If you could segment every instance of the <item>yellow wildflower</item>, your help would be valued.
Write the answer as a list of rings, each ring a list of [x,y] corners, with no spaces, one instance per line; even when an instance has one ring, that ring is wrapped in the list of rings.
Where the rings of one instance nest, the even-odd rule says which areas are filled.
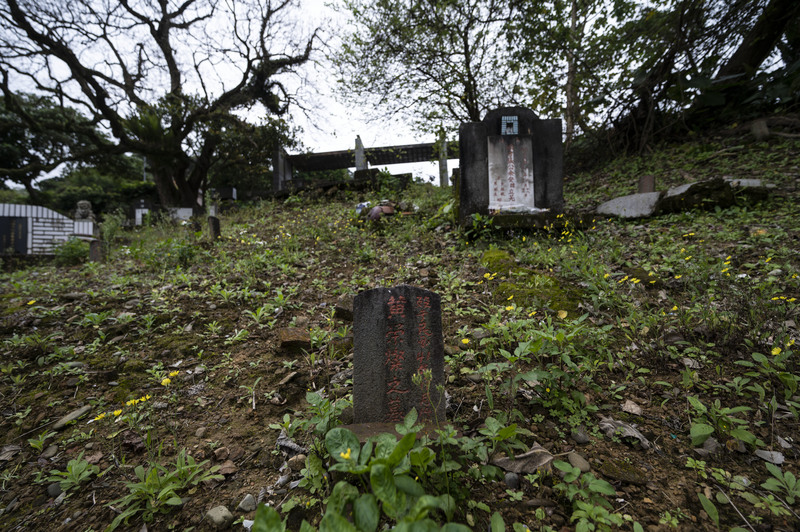
[[[677,311],[678,309],[677,305],[674,305],[671,310],[672,311]]]
[[[174,371],[170,372],[168,376],[170,377],[174,377],[178,375],[181,372],[176,370],[177,371]]]
[[[163,386],[167,386],[171,383],[171,379],[169,378],[165,378],[161,381],[161,385]]]
[[[32,305],[37,302],[36,301],[36,300],[31,300],[26,304],[28,305]]]
[[[560,319],[565,319],[567,316],[568,315],[567,311],[563,310],[559,310],[557,314]]]
[[[512,306],[506,306],[505,309],[507,311],[511,311],[515,308]]]
[[[779,355],[781,352],[782,351],[780,347],[774,347],[771,352],[772,355],[775,356]]]
[[[683,276],[681,275],[676,275],[675,274],[674,279],[676,279],[676,280],[681,278]]]
[[[106,413],[102,413],[100,414],[93,419],[96,421],[103,419],[106,415]]]
[[[465,338],[461,340],[462,344],[466,345],[470,343],[470,340],[466,338]]]
[[[351,450],[349,447],[346,452],[340,452],[340,457],[346,460],[349,460],[351,457]]]
[[[512,300],[514,296],[512,295],[514,294],[510,295],[507,299],[508,301]]]
[[[122,409],[117,409],[119,410],[115,410],[113,413],[114,416],[118,416],[121,415],[122,411]]]

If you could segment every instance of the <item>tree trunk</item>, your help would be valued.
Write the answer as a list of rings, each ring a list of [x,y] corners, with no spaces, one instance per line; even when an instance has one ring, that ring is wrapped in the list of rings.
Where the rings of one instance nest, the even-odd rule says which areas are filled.
[[[577,27],[577,0],[571,0],[570,29],[570,37],[568,45],[567,58],[568,67],[565,91],[566,106],[565,113],[566,128],[565,151],[569,149],[574,136],[576,111],[576,90],[575,86],[576,76],[576,62],[575,55],[578,44]]]
[[[774,49],[789,23],[800,15],[800,2],[796,0],[771,0],[759,17],[755,24],[726,64],[721,67],[716,76],[717,80],[732,76],[746,76],[748,80]]]

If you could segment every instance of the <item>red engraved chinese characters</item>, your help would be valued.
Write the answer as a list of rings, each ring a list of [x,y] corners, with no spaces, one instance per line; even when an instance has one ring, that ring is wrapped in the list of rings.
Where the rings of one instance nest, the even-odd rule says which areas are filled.
[[[403,379],[406,358],[405,347],[405,339],[406,333],[404,323],[407,302],[406,297],[391,295],[388,302],[389,314],[388,329],[385,337],[386,343],[385,364],[388,370],[386,391],[388,407],[387,417],[389,421],[402,421],[406,413],[403,398],[409,391]]]
[[[429,296],[417,296],[416,300],[417,308],[417,315],[418,349],[416,358],[417,364],[417,372],[421,373],[426,370],[430,369],[431,355],[433,347],[433,335],[428,325],[428,320],[431,308],[431,300]],[[422,387],[420,400],[419,411],[422,418],[427,419],[434,419],[433,411],[429,388],[430,383],[423,380],[421,384]]]

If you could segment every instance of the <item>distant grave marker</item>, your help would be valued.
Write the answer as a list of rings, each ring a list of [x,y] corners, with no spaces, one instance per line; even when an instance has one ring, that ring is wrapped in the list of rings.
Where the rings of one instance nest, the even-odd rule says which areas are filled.
[[[438,294],[416,287],[404,285],[392,288],[378,288],[360,293],[354,298],[354,357],[353,394],[355,423],[388,422],[400,422],[412,408],[416,408],[422,420],[445,421],[445,403],[443,393],[440,389],[444,383],[444,357],[441,318],[441,300]],[[412,376],[426,370],[431,370],[432,378],[429,387],[423,382],[421,387],[413,382]]]
[[[460,161],[459,224],[468,225],[473,214],[500,216],[507,215],[530,215],[549,210],[559,212],[563,207],[563,150],[561,142],[561,119],[540,120],[531,110],[519,107],[508,107],[489,111],[483,121],[462,124],[459,131]]]
[[[94,239],[90,241],[89,256],[89,262],[103,262],[103,242],[98,239]]]
[[[221,238],[221,233],[220,220],[215,216],[208,216],[209,237],[213,240],[217,240]]]

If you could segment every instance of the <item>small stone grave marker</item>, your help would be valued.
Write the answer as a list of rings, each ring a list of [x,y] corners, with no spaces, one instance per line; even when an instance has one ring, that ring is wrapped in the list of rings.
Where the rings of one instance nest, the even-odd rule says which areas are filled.
[[[412,408],[416,408],[421,420],[445,422],[445,404],[443,391],[444,375],[444,355],[441,319],[441,301],[439,295],[425,289],[403,285],[392,288],[378,288],[359,293],[354,300],[354,343],[353,406],[355,423],[400,422]],[[430,369],[432,376],[429,386],[423,378],[421,386],[414,383],[412,376]]]
[[[215,216],[208,216],[209,237],[214,241],[221,238],[221,233],[220,220]]]
[[[98,239],[94,239],[90,241],[89,256],[89,262],[103,262],[103,242]]]

